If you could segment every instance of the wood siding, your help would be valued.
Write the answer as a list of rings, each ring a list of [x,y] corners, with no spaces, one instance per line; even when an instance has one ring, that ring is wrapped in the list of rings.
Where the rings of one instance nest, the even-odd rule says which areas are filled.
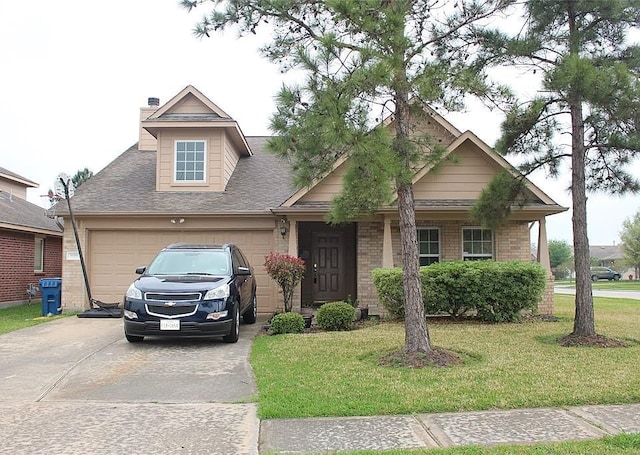
[[[157,191],[224,191],[224,169],[223,165],[224,145],[224,131],[212,129],[207,130],[189,129],[169,129],[159,132],[158,139],[157,174],[156,187]],[[182,183],[174,182],[175,140],[191,140],[206,141],[206,174],[204,183]]]
[[[345,162],[332,172],[306,194],[301,198],[300,202],[324,202],[331,201],[335,196],[341,192],[342,188],[342,182],[346,169],[347,164]]]
[[[198,113],[207,114],[211,113],[211,109],[205,105],[192,94],[189,93],[182,99],[169,109],[171,113],[177,113],[196,114]]]
[[[491,180],[500,169],[499,165],[489,159],[468,140],[455,151],[450,154],[452,161],[445,161],[429,172],[418,182],[414,186],[415,200],[433,200],[454,199],[473,200],[477,198],[482,190]]]
[[[226,187],[235,169],[237,163],[239,159],[239,154],[230,141],[225,137],[224,144],[224,157],[223,188],[227,188]]]
[[[17,197],[26,201],[27,195],[26,187],[22,184],[14,182],[0,178],[0,190],[10,193],[15,197]]]

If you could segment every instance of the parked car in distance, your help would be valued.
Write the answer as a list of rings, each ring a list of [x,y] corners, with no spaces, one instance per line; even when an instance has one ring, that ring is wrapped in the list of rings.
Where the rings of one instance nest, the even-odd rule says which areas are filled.
[[[141,276],[131,284],[124,297],[124,330],[126,339],[130,342],[140,342],[147,336],[178,337],[222,337],[225,342],[235,343],[239,337],[240,315],[246,325],[255,323],[257,315],[256,284],[253,269],[240,249],[235,244],[213,245],[198,245],[180,243],[170,245],[159,252],[149,265],[137,268],[135,272]]]
[[[591,267],[591,277],[592,281],[597,281],[600,279],[606,279],[610,281],[613,280],[620,280],[621,274],[607,267]]]

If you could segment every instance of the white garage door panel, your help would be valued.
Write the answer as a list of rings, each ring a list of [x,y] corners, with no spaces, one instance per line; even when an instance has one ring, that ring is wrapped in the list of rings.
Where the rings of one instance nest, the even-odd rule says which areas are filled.
[[[274,290],[272,281],[264,271],[264,258],[273,248],[273,231],[210,231],[206,232],[172,231],[91,231],[87,263],[92,294],[93,298],[105,302],[119,302],[132,281],[136,279],[135,269],[149,263],[161,248],[175,242],[204,243],[234,243],[240,246],[253,266],[258,286],[257,295],[260,312],[271,312],[274,307],[272,300]]]

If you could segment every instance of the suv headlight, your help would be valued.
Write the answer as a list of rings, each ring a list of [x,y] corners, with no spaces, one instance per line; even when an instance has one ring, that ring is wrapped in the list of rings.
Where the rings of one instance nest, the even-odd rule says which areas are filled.
[[[138,288],[133,285],[135,284],[131,284],[126,292],[125,296],[128,298],[142,300],[142,293]]]
[[[228,284],[226,284],[216,288],[208,291],[204,297],[204,300],[224,299],[230,296],[230,288]]]

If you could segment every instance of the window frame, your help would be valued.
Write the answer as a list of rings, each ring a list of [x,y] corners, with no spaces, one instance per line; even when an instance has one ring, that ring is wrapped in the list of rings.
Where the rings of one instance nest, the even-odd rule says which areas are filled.
[[[44,268],[45,246],[45,237],[41,236],[34,236],[34,273],[44,273]],[[39,258],[39,263],[37,262]]]
[[[207,141],[204,139],[174,139],[173,162],[173,183],[178,184],[197,184],[206,183],[207,179]],[[194,174],[199,171],[195,169],[192,171],[182,170],[178,171],[178,143],[203,143],[202,179],[188,179],[178,180],[178,172],[193,172]],[[199,161],[193,160],[194,166]],[[188,163],[185,159],[184,164]],[[186,149],[183,153],[187,153]],[[197,150],[193,151],[197,153]]]
[[[461,257],[463,261],[472,260],[495,260],[495,239],[494,230],[484,228],[480,226],[468,226],[462,227],[461,236]],[[482,250],[484,251],[484,244],[488,241],[484,239],[485,232],[489,232],[491,235],[491,239],[490,243],[491,247],[491,254],[483,253],[474,253],[472,248],[472,252],[465,252],[465,231],[480,231],[482,238],[478,240],[471,239],[470,242],[480,242],[482,246]]]
[[[418,252],[419,254],[419,266],[427,266],[437,262],[441,262],[442,250],[442,244],[441,231],[440,227],[434,226],[418,226],[417,229]],[[421,253],[420,244],[420,231],[436,231],[438,235],[438,254],[429,253],[423,254]],[[436,258],[436,261],[424,265],[420,264],[422,258]],[[429,244],[433,243],[430,239]]]

